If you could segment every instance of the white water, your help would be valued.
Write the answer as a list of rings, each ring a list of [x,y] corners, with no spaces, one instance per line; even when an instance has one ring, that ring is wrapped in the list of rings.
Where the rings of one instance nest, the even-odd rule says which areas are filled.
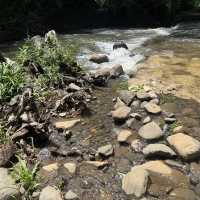
[[[100,29],[90,30],[89,34],[88,32],[80,34],[76,34],[66,35],[60,36],[64,40],[68,39],[78,41],[81,45],[81,50],[78,56],[77,55],[78,62],[86,68],[90,70],[94,70],[100,68],[106,68],[111,67],[115,64],[121,64],[124,70],[127,74],[135,72],[137,69],[137,64],[142,61],[145,57],[145,53],[151,50],[143,47],[144,43],[152,39],[159,37],[166,37],[171,34],[172,30],[176,29],[176,27],[171,28],[144,29]],[[109,63],[96,64],[89,61],[89,57],[94,53],[102,53],[108,55],[109,59]],[[117,49],[113,51],[113,44],[118,41],[122,41],[126,43],[129,49],[129,50],[122,48]]]

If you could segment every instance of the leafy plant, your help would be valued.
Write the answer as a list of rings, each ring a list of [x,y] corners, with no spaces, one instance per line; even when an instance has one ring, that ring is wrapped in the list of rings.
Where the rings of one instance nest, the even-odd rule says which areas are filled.
[[[29,167],[26,160],[23,159],[19,156],[17,156],[19,162],[12,168],[12,175],[16,181],[17,182],[22,186],[23,186],[26,191],[25,195],[27,199],[28,198],[29,198],[32,193],[36,190],[39,185],[39,178],[37,173],[38,171],[39,163],[36,163],[34,167],[31,170]]]
[[[176,97],[174,95],[170,94],[164,94],[162,93],[159,95],[160,99],[160,103],[161,105],[167,103],[173,103],[176,99]]]
[[[3,62],[4,63],[0,63],[0,101],[8,100],[10,98],[19,92],[24,84],[25,83],[23,70],[22,70],[21,66],[15,63],[16,64],[12,64]]]
[[[130,86],[129,90],[135,92],[139,92],[144,91],[144,85],[136,85],[131,87]]]

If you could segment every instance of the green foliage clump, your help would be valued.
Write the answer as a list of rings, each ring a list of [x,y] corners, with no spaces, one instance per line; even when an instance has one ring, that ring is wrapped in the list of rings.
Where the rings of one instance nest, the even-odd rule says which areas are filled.
[[[17,157],[19,162],[12,168],[12,175],[15,180],[24,188],[26,192],[25,195],[28,200],[30,196],[36,189],[37,189],[39,185],[39,181],[38,170],[39,165],[37,162],[35,165],[33,168],[34,169],[30,169],[27,163],[27,161],[18,156]]]
[[[136,85],[131,87],[130,86],[129,90],[135,92],[143,92],[144,90],[144,85]]]
[[[8,63],[2,62],[4,63],[0,63],[0,101],[4,101],[7,100],[19,92],[23,86],[25,82],[24,78],[24,74],[22,69],[21,66],[15,63],[11,64],[12,63]]]
[[[33,44],[32,40],[27,40],[26,42],[20,50],[17,56],[17,62],[24,66],[27,61],[31,61],[35,63],[37,66],[41,67],[44,72],[44,73],[40,74],[36,83],[42,87],[52,85],[56,85],[60,84],[63,80],[63,74],[61,70],[61,66],[63,65],[66,71],[67,69],[70,74],[75,74],[81,70],[80,66],[78,66],[75,60],[75,51],[72,46],[67,46],[63,47],[56,42],[58,41],[47,41],[42,43],[40,48]]]

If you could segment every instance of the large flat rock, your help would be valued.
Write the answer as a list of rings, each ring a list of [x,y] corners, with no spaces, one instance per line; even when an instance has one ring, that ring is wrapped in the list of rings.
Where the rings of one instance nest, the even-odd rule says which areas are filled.
[[[171,146],[173,146],[177,152],[183,159],[187,160],[191,160],[200,157],[200,142],[192,137],[188,135],[181,133],[179,133],[168,137],[167,140]]]

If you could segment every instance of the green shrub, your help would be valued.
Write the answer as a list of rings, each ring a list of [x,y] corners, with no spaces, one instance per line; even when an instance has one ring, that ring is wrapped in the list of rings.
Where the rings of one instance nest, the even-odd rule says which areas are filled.
[[[0,63],[0,101],[4,101],[7,100],[17,94],[21,89],[25,82],[24,78],[24,74],[22,69],[20,65],[16,64],[12,64],[3,62],[4,63]]]
[[[39,75],[37,78],[41,80],[36,81],[39,82],[42,86],[42,87],[50,85],[56,85],[62,82],[63,78],[63,74],[60,70],[62,64],[66,67],[70,74],[75,74],[81,70],[80,66],[77,65],[75,57],[76,50],[75,49],[72,45],[67,45],[64,47],[58,44],[52,43],[51,41],[45,42],[42,43],[41,48],[39,48],[33,44],[32,40],[27,40],[26,42],[20,50],[17,56],[17,60],[20,64],[24,65],[27,61],[31,61],[38,65],[39,66],[44,70],[44,73]]]
[[[12,168],[12,175],[15,180],[22,186],[23,186],[26,191],[25,193],[25,197],[26,196],[28,200],[30,196],[35,190],[36,190],[39,185],[39,177],[37,171],[38,173],[38,162],[31,170],[28,166],[27,161],[18,156],[17,157],[19,162]]]

